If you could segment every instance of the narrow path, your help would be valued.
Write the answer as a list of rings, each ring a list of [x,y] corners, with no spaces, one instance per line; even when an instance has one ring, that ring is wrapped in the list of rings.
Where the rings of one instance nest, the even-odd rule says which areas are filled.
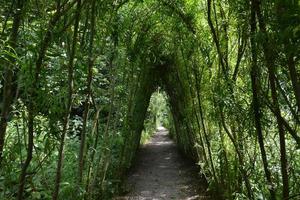
[[[150,141],[150,142],[142,147],[141,148],[138,154],[136,165],[133,169],[128,178],[127,183],[130,192],[125,196],[116,199],[131,200],[173,200],[184,200],[205,199],[209,199],[205,194],[205,188],[203,180],[201,181],[197,176],[197,172],[193,163],[189,162],[180,155],[175,144],[168,136],[168,132],[165,128],[160,128]]]

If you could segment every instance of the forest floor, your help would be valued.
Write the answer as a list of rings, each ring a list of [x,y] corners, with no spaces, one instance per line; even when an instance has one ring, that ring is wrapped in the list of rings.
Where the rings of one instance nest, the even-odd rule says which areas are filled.
[[[159,128],[156,133],[149,142],[141,147],[138,153],[136,163],[129,175],[127,180],[126,187],[129,193],[122,197],[117,197],[116,200],[173,200],[183,200],[210,199],[206,193],[206,182],[198,176],[196,165],[182,156],[179,152],[174,142],[169,138],[168,131],[163,128]]]

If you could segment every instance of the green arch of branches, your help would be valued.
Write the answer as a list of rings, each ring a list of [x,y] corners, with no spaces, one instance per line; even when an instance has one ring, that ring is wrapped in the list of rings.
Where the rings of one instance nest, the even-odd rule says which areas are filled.
[[[144,126],[144,122],[152,93],[159,87],[163,89],[167,94],[171,112],[174,122],[174,127],[176,139],[179,149],[194,160],[198,160],[199,154],[194,146],[197,135],[190,121],[192,113],[191,108],[191,88],[188,78],[188,74],[191,69],[191,61],[187,61],[197,54],[197,45],[193,38],[195,38],[195,29],[193,23],[193,17],[185,13],[184,8],[182,10],[167,1],[161,3],[149,4],[150,10],[151,15],[146,12],[141,15],[139,19],[134,19],[130,16],[126,19],[121,19],[125,24],[118,29],[125,30],[120,36],[120,42],[125,42],[128,53],[135,68],[129,72],[133,74],[129,80],[135,86],[128,101],[128,109],[126,115],[127,116],[123,132],[125,139],[122,152],[120,156],[121,168],[125,170],[130,167],[140,143],[141,135]],[[126,30],[132,30],[131,34],[128,39]],[[125,23],[127,20],[135,22],[133,23]],[[135,3],[131,9],[136,9]],[[123,13],[122,6],[119,12]],[[155,9],[159,12],[152,13]],[[139,6],[144,7],[141,3]],[[159,9],[154,5],[158,5]],[[128,10],[128,6],[125,11]]]
[[[167,94],[171,112],[173,116],[176,140],[180,150],[191,158],[196,160],[197,153],[195,152],[195,148],[193,148],[195,139],[194,133],[190,124],[188,121],[188,105],[190,100],[190,96],[186,89],[188,87],[180,75],[177,67],[173,60],[166,60],[164,64],[151,67],[144,67],[143,73],[140,76],[135,95],[132,104],[132,108],[127,116],[128,122],[126,132],[126,140],[124,146],[123,155],[122,157],[125,164],[128,160],[132,161],[139,146],[141,137],[141,134],[144,127],[144,122],[152,93],[160,86]]]

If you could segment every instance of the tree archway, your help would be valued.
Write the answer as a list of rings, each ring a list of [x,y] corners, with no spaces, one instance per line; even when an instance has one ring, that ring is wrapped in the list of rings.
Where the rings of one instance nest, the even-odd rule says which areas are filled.
[[[174,128],[179,148],[195,160],[209,181],[211,188],[222,194],[225,199],[246,198],[287,199],[299,196],[300,138],[299,134],[300,120],[299,30],[300,12],[299,1],[268,0],[234,1],[208,0],[159,0],[120,0],[108,1],[86,0],[45,0],[35,1],[17,0],[13,1],[0,1],[0,75],[0,188],[0,198],[7,199],[17,195],[20,200],[26,197],[30,199],[40,198],[57,200],[60,195],[74,199],[111,197],[117,190],[123,176],[132,163],[139,142],[150,97],[157,87],[161,87],[167,94],[174,121]],[[45,185],[54,186],[49,189]]]

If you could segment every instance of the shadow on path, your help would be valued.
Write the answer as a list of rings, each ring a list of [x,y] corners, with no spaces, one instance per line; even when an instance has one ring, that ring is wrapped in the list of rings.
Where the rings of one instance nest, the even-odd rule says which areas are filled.
[[[197,170],[194,164],[188,161],[180,155],[174,142],[169,138],[167,129],[159,128],[156,133],[152,138],[149,143],[141,147],[137,155],[136,166],[134,166],[127,180],[127,184],[130,192],[126,196],[115,198],[119,200],[162,200],[186,200],[205,199],[209,199],[205,191],[206,189],[204,181],[197,176]]]

